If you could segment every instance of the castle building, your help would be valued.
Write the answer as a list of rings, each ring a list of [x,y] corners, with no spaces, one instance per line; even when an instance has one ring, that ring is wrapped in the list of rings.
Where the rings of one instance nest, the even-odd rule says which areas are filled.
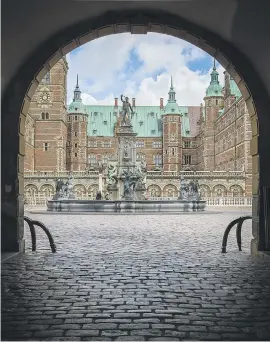
[[[211,79],[204,98],[204,105],[196,106],[178,106],[172,77],[167,100],[161,98],[159,106],[140,106],[133,97],[131,103],[133,111],[131,119],[136,138],[137,160],[146,160],[148,171],[148,194],[153,196],[177,197],[179,189],[179,173],[184,173],[188,177],[199,177],[203,197],[251,196],[251,158],[250,153],[251,125],[246,105],[236,84],[228,73],[224,72],[225,82],[224,88],[219,84],[219,76],[214,62]],[[78,196],[92,197],[100,186],[100,169],[105,170],[108,163],[117,160],[117,132],[119,125],[119,115],[122,105],[116,97],[113,105],[83,105],[78,77],[72,102],[67,106],[67,89],[66,78],[68,70],[67,59],[63,58],[53,67],[40,84],[31,102],[26,121],[25,184],[26,196],[30,197],[40,193],[51,195],[54,191],[54,179],[69,172],[73,173]],[[105,192],[106,176],[103,171],[103,186]]]

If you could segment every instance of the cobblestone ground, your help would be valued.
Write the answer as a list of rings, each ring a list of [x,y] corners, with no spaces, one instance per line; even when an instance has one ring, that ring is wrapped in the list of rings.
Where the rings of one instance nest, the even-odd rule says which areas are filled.
[[[238,253],[234,228],[229,238],[228,254],[221,254],[221,243],[224,229],[231,220],[245,214],[244,212],[229,211],[225,213],[178,215],[40,215],[28,215],[45,223],[50,229],[57,245],[57,253],[52,255],[44,233],[37,228],[37,253],[32,253],[30,247],[30,236],[27,228],[26,235],[27,254],[8,260],[2,264],[2,340],[127,340],[131,341],[162,340],[270,340],[270,265],[268,260],[252,258],[249,254],[249,246],[251,238],[251,222],[247,220],[243,227],[243,251]]]

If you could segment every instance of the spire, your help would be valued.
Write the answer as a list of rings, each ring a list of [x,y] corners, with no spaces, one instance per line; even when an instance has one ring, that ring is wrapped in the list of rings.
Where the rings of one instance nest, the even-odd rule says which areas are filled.
[[[213,71],[214,70],[216,70],[216,63],[214,62],[216,62],[214,57]]]
[[[207,89],[206,92],[206,96],[222,96],[222,88],[220,84],[219,83],[219,74],[216,69],[216,62],[214,58],[213,64],[213,68],[211,73],[211,77],[210,84]]]
[[[211,74],[211,79],[210,84],[219,84],[218,76],[219,76],[218,72],[216,70],[216,65],[215,60],[214,58],[213,70]]]
[[[79,86],[78,77],[78,73],[77,76],[77,81],[76,86],[74,91],[74,95],[73,102],[80,102],[82,101],[81,96],[81,92]]]
[[[171,75],[171,84],[170,89],[168,95],[169,93],[169,97],[168,102],[173,103],[171,102],[176,102],[175,95],[176,94],[173,86],[173,80]]]

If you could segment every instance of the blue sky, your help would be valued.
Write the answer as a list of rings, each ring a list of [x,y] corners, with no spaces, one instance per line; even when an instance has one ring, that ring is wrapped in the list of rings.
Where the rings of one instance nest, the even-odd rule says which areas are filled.
[[[79,73],[79,82],[85,104],[112,104],[114,97],[120,97],[121,93],[131,97],[135,97],[138,105],[158,105],[160,96],[167,99],[170,80],[172,74],[176,93],[177,102],[181,105],[198,105],[202,102],[206,88],[209,83],[213,62],[213,58],[198,48],[184,41],[174,37],[153,33],[145,35],[133,35],[126,33],[99,38],[84,45],[68,54],[67,59],[69,64],[68,81],[68,102],[72,101],[73,91],[76,81],[76,74]],[[220,81],[223,85],[223,68],[217,64],[217,68],[220,73]]]

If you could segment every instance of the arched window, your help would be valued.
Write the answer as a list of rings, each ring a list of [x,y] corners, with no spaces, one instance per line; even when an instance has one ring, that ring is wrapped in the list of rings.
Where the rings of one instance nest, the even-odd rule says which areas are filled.
[[[43,111],[41,115],[42,120],[45,120],[45,113]]]
[[[47,119],[49,119],[49,114],[50,113],[46,112],[45,117]]]

